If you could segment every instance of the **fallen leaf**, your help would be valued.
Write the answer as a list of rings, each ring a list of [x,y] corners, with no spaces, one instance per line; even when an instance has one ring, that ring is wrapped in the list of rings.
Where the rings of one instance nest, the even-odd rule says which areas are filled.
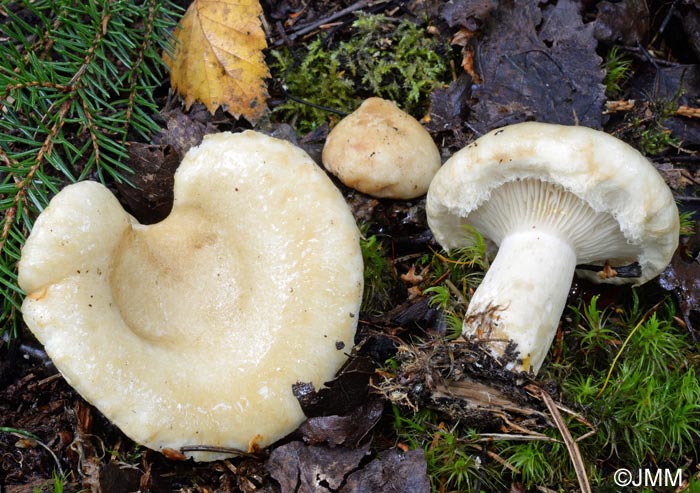
[[[375,365],[372,359],[362,356],[351,358],[332,381],[326,382],[324,387],[317,391],[311,383],[297,383],[292,386],[293,393],[299,402],[305,415],[311,417],[337,415],[346,415],[355,411],[357,407],[367,402],[369,398],[369,388],[370,378],[374,375]]]
[[[200,145],[205,135],[218,132],[217,128],[210,122],[210,116],[205,107],[201,104],[196,104],[191,107],[189,112],[185,113],[179,108],[161,112],[161,115],[165,122],[165,128],[160,131],[153,139],[153,143],[163,146],[168,146],[173,148],[177,154],[178,161],[182,160],[189,149],[194,146]]]
[[[471,31],[474,31],[481,28],[483,21],[498,5],[497,0],[455,0],[444,3],[440,15],[447,23],[451,27],[460,26]]]
[[[254,124],[267,113],[267,88],[264,79],[270,76],[262,52],[267,45],[260,21],[262,10],[257,0],[195,0],[190,6],[174,31],[175,47],[172,59],[167,53],[162,57],[171,70],[171,84],[176,91],[184,96],[187,110],[197,100],[205,104],[212,114],[222,105],[235,118],[242,116]]]
[[[266,468],[270,474],[280,485],[281,493],[293,492],[300,493],[325,492],[338,491],[348,475],[356,470],[361,461],[369,452],[369,443],[359,449],[335,448],[330,448],[322,446],[308,446],[299,441],[286,444],[273,450],[267,463]]]
[[[369,443],[359,449],[352,449],[341,447],[335,448],[307,445],[301,442],[292,442],[274,449],[265,467],[269,473],[279,484],[282,493],[328,493],[332,492],[347,493],[381,492],[386,493],[428,493],[430,488],[427,472],[427,466],[423,451],[419,449],[406,452],[394,449],[381,452],[378,457],[362,467],[362,460],[369,454]]]
[[[429,493],[430,485],[427,475],[427,465],[423,450],[418,449],[405,452],[395,449],[390,449],[380,453],[379,457],[371,462],[362,469],[351,474],[341,492],[348,493],[378,492],[387,493]]]
[[[595,8],[597,12],[594,27],[595,36],[598,40],[613,43],[621,42],[626,46],[633,46],[639,43],[643,43],[649,31],[649,24],[650,16],[647,1],[629,0],[614,3],[606,0],[597,4]]]
[[[663,289],[670,291],[676,296],[685,323],[694,338],[698,338],[696,332],[697,328],[694,320],[700,312],[700,252],[700,236],[696,234],[690,237],[683,237],[680,246],[674,254],[671,263],[661,274],[659,278],[659,283]]]
[[[437,88],[430,95],[429,121],[424,126],[432,133],[439,133],[444,142],[443,147],[453,153],[467,145],[469,141],[464,123],[468,108],[472,79],[465,73],[444,88]]]
[[[645,69],[637,71],[629,80],[629,98],[639,101],[646,101],[663,103],[671,102],[676,106],[683,106],[696,107],[700,106],[700,64],[681,64],[669,63],[663,66],[655,62]],[[688,118],[684,116],[670,116],[659,121],[663,127],[671,131],[671,136],[681,142],[684,148],[691,148],[700,146],[700,120],[693,118]]]
[[[554,4],[517,0],[499,2],[499,6],[484,22],[483,35],[478,42],[478,58],[476,63],[483,83],[475,85],[471,95],[477,102],[468,121],[476,131],[484,133],[494,128],[531,119],[546,122],[564,124],[578,124],[594,128],[601,128],[603,107],[605,100],[603,81],[602,59],[596,54],[597,43],[593,36],[593,26],[584,24],[579,11],[579,4],[571,0],[560,0]]]
[[[680,16],[682,20],[683,29],[687,37],[689,44],[696,56],[696,58],[700,58],[700,5],[697,1],[693,4],[687,1],[685,6],[681,7],[682,10]]]
[[[304,422],[299,429],[305,442],[312,445],[325,444],[332,448],[342,445],[349,447],[357,447],[366,435],[367,436],[382,416],[384,408],[383,401],[374,397],[348,415],[342,416],[337,415],[313,417]]]

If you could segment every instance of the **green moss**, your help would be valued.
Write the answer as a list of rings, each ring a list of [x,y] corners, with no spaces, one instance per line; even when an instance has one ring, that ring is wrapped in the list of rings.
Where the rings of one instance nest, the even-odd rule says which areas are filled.
[[[558,381],[561,386],[560,401],[574,409],[592,425],[593,429],[569,414],[564,415],[565,422],[574,439],[593,432],[579,443],[585,467],[595,491],[617,491],[612,474],[617,469],[667,468],[671,471],[681,467],[691,474],[700,438],[700,397],[699,364],[693,344],[685,330],[674,326],[675,308],[670,303],[644,312],[640,310],[637,295],[633,293],[631,306],[599,309],[597,297],[570,311],[566,316],[571,322],[565,336],[565,351],[559,363],[545,366],[541,379]],[[577,484],[570,457],[562,443],[549,441],[503,442],[497,453],[520,472],[512,477],[528,488],[544,485],[557,491],[568,491]],[[553,439],[561,440],[555,429],[546,432]]]
[[[528,489],[543,485],[575,485],[570,481],[575,475],[565,446],[555,433],[550,433],[553,440],[533,440],[522,442],[504,442],[505,447],[498,452],[513,467],[518,470],[517,479]]]
[[[618,469],[682,469],[685,478],[692,476],[698,463],[700,436],[700,361],[697,350],[686,329],[678,326],[674,303],[663,300],[652,307],[646,306],[633,289],[626,305],[611,305],[602,309],[598,296],[566,311],[562,328],[563,340],[557,362],[546,363],[539,377],[541,381],[557,384],[560,393],[555,398],[576,413],[562,413],[566,425],[574,439],[587,436],[578,442],[589,480],[595,491],[618,491],[612,474]],[[446,427],[440,421],[451,419],[436,412],[420,410],[414,413],[407,409],[402,411],[395,410],[395,425],[399,439],[411,446],[424,448],[435,492],[447,485],[447,490],[468,491],[476,484],[488,491],[505,491],[505,488],[477,482],[475,478],[501,478],[505,485],[520,483],[528,492],[544,486],[555,491],[571,491],[577,489],[577,480],[571,459],[556,428],[544,429],[545,437],[526,436],[511,440],[505,435],[488,441],[478,434],[484,430],[466,429],[453,422]],[[453,313],[460,301],[454,290],[439,282],[436,288],[424,291],[431,295],[431,303]],[[482,453],[487,442],[492,457],[500,457],[498,461],[490,460]],[[451,444],[460,443],[461,455],[451,455]],[[439,274],[449,280],[449,270]]]
[[[621,55],[617,47],[612,47],[607,54],[604,63],[604,68],[606,73],[603,82],[606,88],[606,94],[611,97],[618,97],[622,91],[621,86],[630,77],[630,69],[633,62]]]
[[[470,226],[464,226],[465,234],[468,239],[467,246],[449,251],[434,252],[430,255],[423,256],[420,260],[419,265],[422,271],[427,265],[427,282],[429,286],[423,290],[423,295],[430,297],[429,302],[430,306],[438,308],[443,312],[446,322],[448,339],[454,339],[462,334],[462,322],[466,308],[466,302],[471,292],[481,281],[489,265],[486,242],[480,233]]]
[[[391,287],[394,281],[393,270],[386,251],[382,242],[374,235],[367,236],[368,225],[362,225],[360,228],[362,234],[360,242],[364,265],[364,286],[362,306],[362,311],[372,313],[380,312],[386,308],[389,304]]]
[[[646,105],[642,105],[640,109],[630,114],[626,118],[627,124],[626,139],[646,155],[653,156],[659,155],[670,150],[669,148],[680,148],[681,142],[665,125],[666,119],[675,115],[678,105],[678,99],[681,94],[680,90],[672,99],[649,101]]]
[[[639,132],[639,140],[642,151],[646,154],[652,156],[661,154],[670,147],[676,147],[680,145],[680,141],[672,136],[671,131],[665,127],[659,122],[654,122],[645,128],[642,128]]]
[[[440,419],[438,414],[429,410],[421,410],[410,416],[405,415],[398,407],[393,406],[394,427],[397,432],[397,438],[399,442],[413,449],[423,449],[425,454],[428,476],[430,478],[432,491],[506,491],[500,470],[490,464],[484,445],[479,442],[479,434],[471,430],[465,430],[457,424],[448,428]]]
[[[274,108],[273,114],[279,119],[290,123],[303,133],[315,128],[324,122],[331,113],[319,106],[331,108],[344,113],[353,111],[359,104],[360,100],[355,95],[354,82],[344,76],[337,54],[327,51],[321,36],[304,47],[304,53],[294,53],[287,49],[271,51],[273,60],[270,64],[272,73],[284,74],[283,86],[287,93],[307,102],[303,102],[290,98]]]
[[[680,236],[693,236],[696,232],[696,228],[697,226],[695,218],[694,220],[695,211],[687,211],[679,214],[680,230]]]
[[[674,326],[675,308],[669,303],[644,315],[606,317],[595,307],[595,297],[584,311],[595,316],[585,316],[582,325],[599,332],[597,346],[603,350],[597,352],[596,358],[587,358],[586,336],[580,337],[575,329],[566,340],[570,350],[565,371],[561,365],[553,372],[562,383],[564,400],[579,404],[586,416],[597,427],[597,433],[583,444],[590,457],[608,457],[622,467],[635,468],[650,463],[682,467],[684,454],[696,455],[697,444],[700,439],[700,383],[698,376],[700,362],[694,355],[695,349],[686,330]],[[638,299],[634,293],[633,308]]]
[[[353,24],[350,38],[332,47],[327,46],[328,38],[321,36],[294,51],[286,49],[272,51],[271,72],[280,74],[285,91],[291,97],[273,110],[279,119],[293,123],[300,132],[308,131],[327,121],[332,113],[322,108],[328,108],[345,113],[352,112],[366,97],[377,96],[396,101],[408,113],[420,117],[427,110],[429,93],[449,81],[449,45],[432,37],[425,28],[407,20],[395,24],[385,16],[361,14]]]

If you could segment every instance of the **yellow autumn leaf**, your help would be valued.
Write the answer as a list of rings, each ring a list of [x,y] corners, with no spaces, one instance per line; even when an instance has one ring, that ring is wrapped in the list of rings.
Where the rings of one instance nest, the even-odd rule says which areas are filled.
[[[166,54],[162,57],[171,70],[171,86],[185,98],[185,104],[188,109],[195,100],[201,101],[212,114],[222,105],[236,118],[243,116],[253,124],[267,113],[267,87],[264,79],[270,75],[262,51],[267,45],[260,21],[262,10],[257,0],[194,0],[174,31],[175,49],[172,57]]]

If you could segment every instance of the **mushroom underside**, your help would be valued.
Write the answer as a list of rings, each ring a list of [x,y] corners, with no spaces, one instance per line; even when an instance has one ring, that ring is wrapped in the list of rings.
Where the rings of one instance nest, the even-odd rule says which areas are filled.
[[[505,182],[492,190],[489,195],[476,209],[464,217],[460,217],[460,222],[473,228],[499,247],[496,257],[470,302],[464,321],[464,332],[466,336],[487,340],[495,355],[505,354],[509,345],[514,344],[519,360],[510,364],[526,370],[538,370],[554,337],[558,321],[564,309],[576,266],[582,263],[600,265],[601,272],[605,264],[619,265],[636,262],[642,250],[624,236],[617,221],[610,213],[596,211],[585,201],[558,185],[534,178]]]

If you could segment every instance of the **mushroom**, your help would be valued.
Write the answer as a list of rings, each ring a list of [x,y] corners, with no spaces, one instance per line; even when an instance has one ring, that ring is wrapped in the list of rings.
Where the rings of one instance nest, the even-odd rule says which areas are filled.
[[[520,360],[510,368],[537,373],[555,336],[575,271],[581,276],[597,282],[642,284],[659,274],[669,262],[678,244],[679,226],[678,212],[671,192],[651,163],[632,147],[609,135],[589,128],[527,122],[491,131],[452,156],[439,171],[430,186],[426,207],[429,225],[437,241],[447,250],[469,245],[470,239],[463,226],[470,225],[500,249],[470,301],[463,325],[463,335],[487,341],[494,355],[503,355],[512,340]],[[614,267],[626,267],[628,277],[615,276]],[[580,267],[597,266],[598,274]]]
[[[19,267],[19,283],[27,295],[22,307],[24,319],[70,385],[136,442],[157,450],[205,446],[243,450],[265,446],[293,431],[305,417],[291,389],[296,382],[310,382],[318,388],[333,377],[352,347],[362,295],[363,271],[358,228],[339,190],[307,154],[289,143],[251,131],[236,134],[222,133],[205,137],[203,144],[189,151],[175,174],[174,204],[170,215],[159,224],[139,225],[104,186],[88,181],[70,185],[56,195],[38,218],[24,246]],[[201,461],[221,459],[231,453],[191,451],[184,454]]]
[[[411,199],[425,194],[431,181],[441,164],[440,154],[429,133],[411,116],[399,109],[394,102],[375,97],[364,100],[358,109],[340,121],[328,135],[322,154],[322,160],[325,167],[346,185],[359,191],[380,198]]]

